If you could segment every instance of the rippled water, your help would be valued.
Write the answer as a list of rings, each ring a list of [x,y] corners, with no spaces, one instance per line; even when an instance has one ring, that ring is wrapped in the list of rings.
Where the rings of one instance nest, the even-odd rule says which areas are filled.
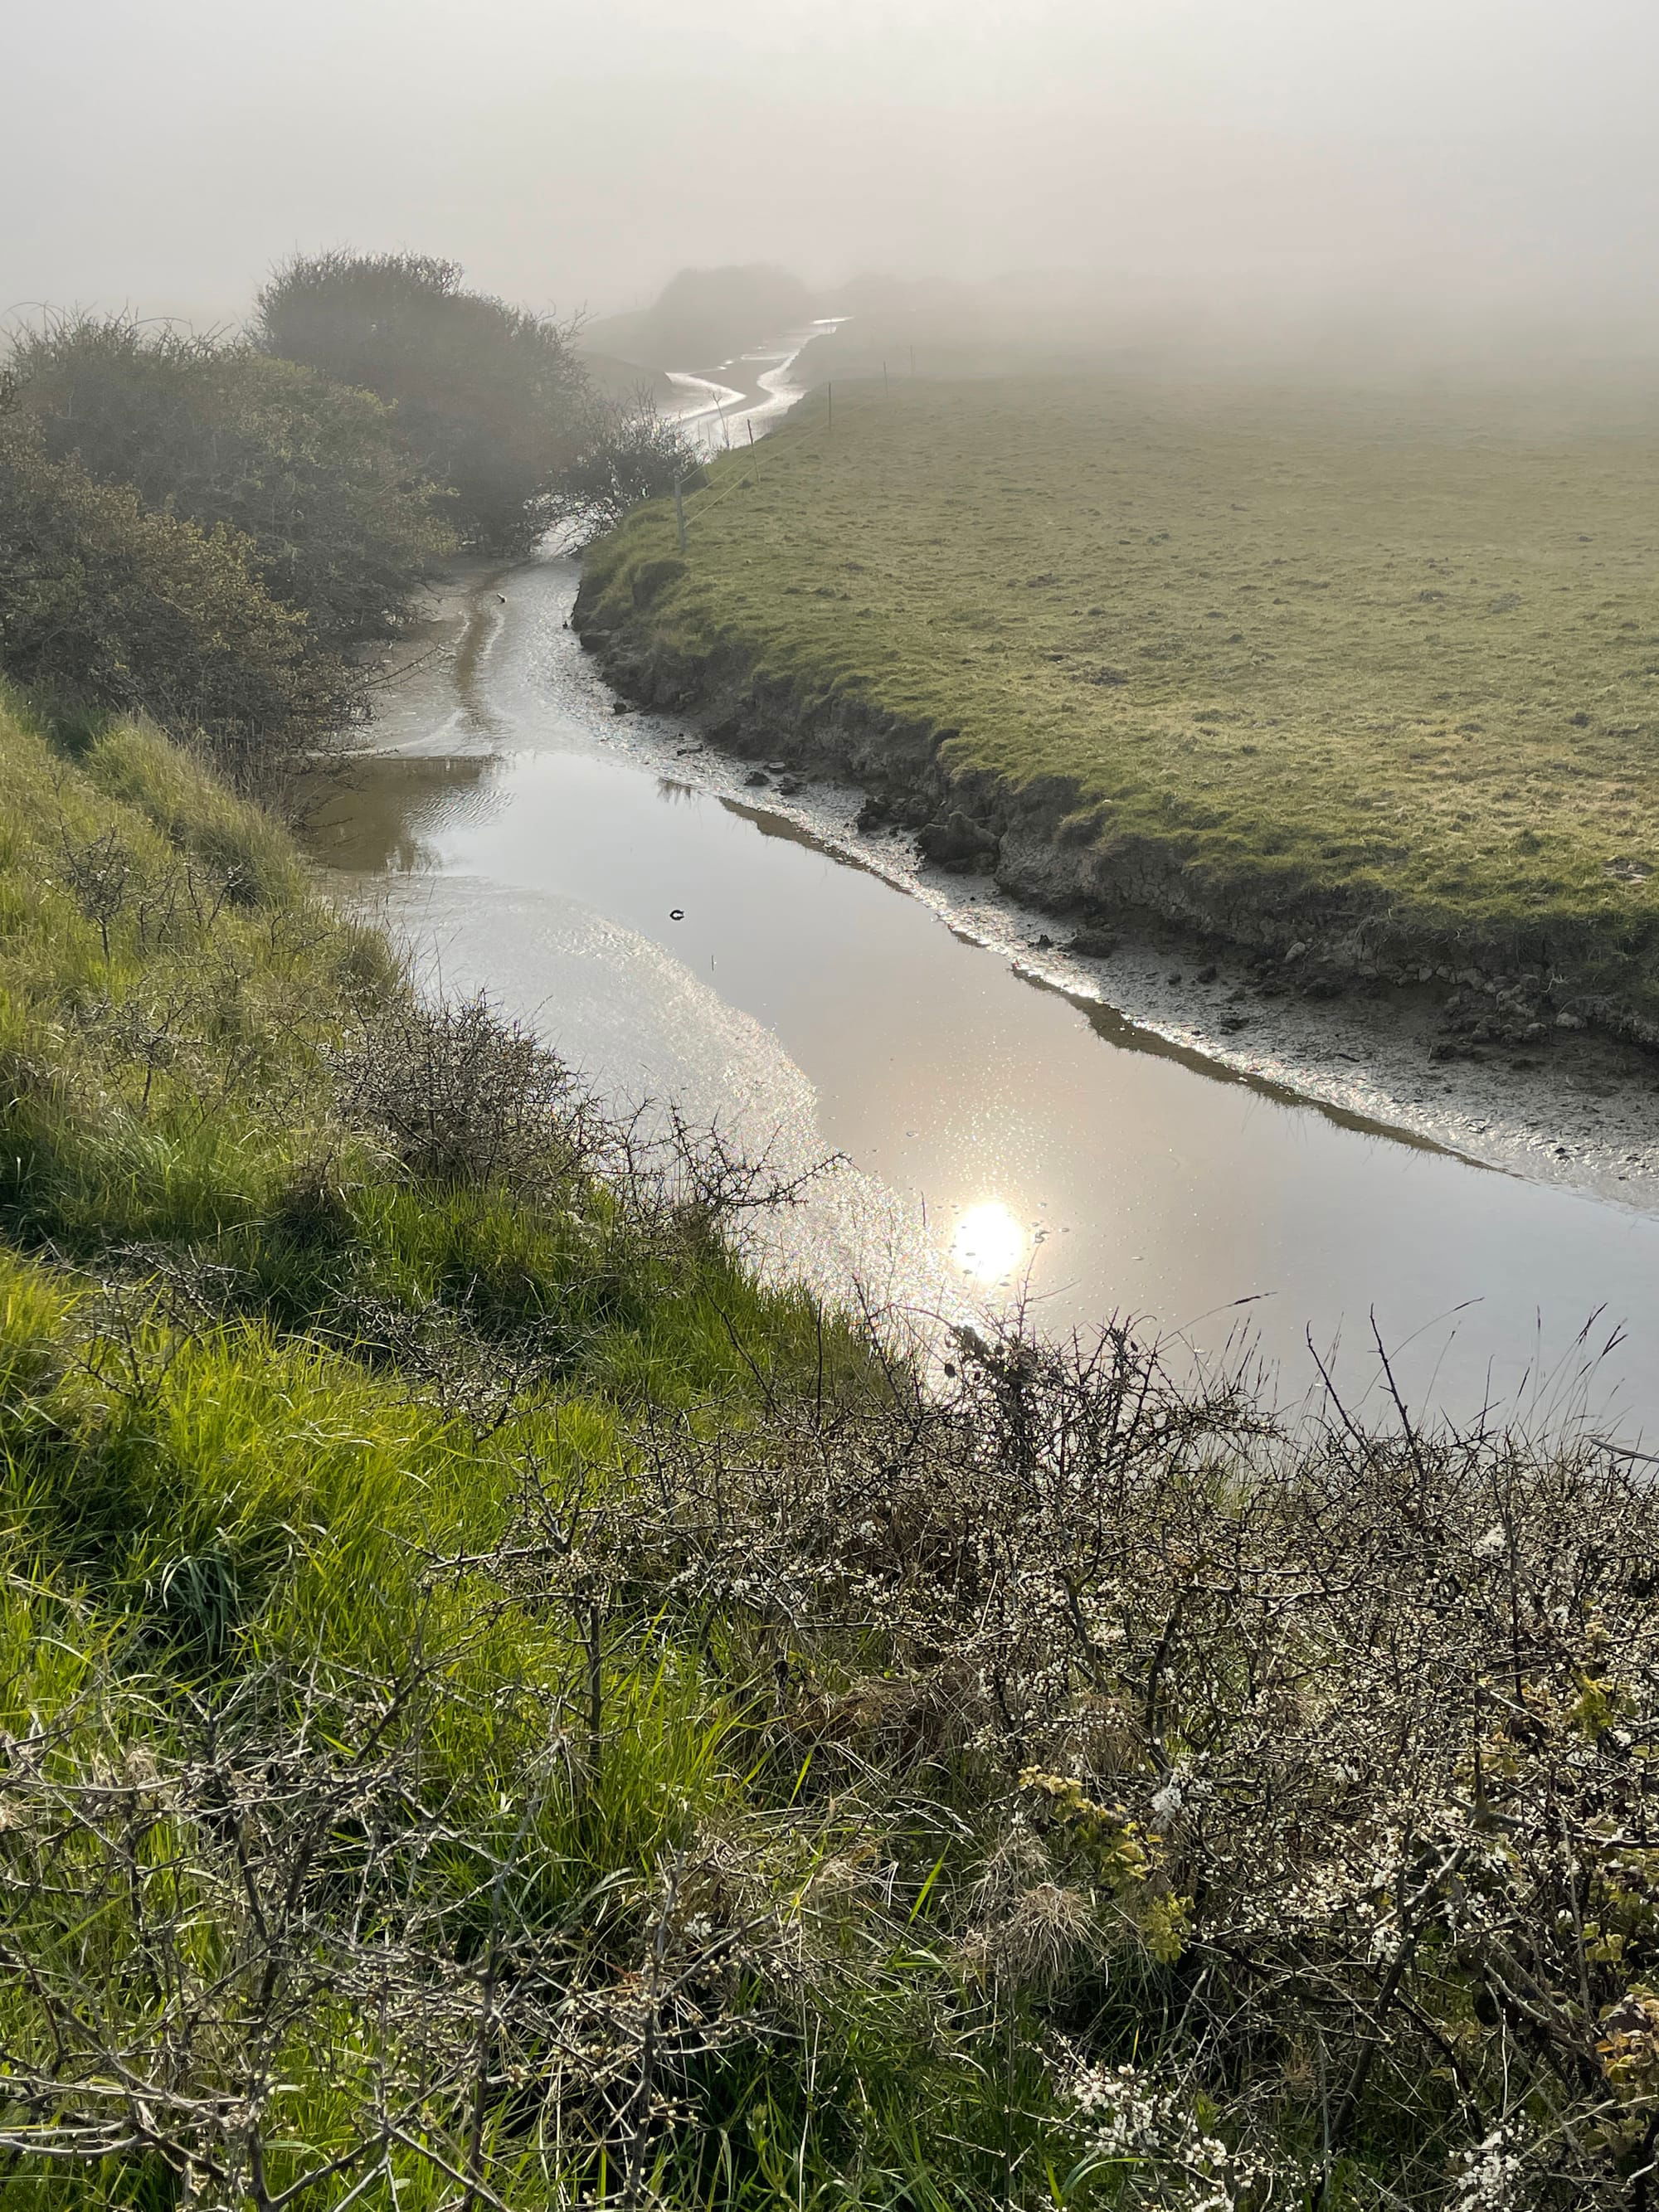
[[[1316,1378],[1308,1331],[1358,1403],[1378,1388],[1372,1316],[1409,1394],[1467,1413],[1489,1396],[1548,1421],[1587,1401],[1597,1423],[1633,1432],[1659,1413],[1659,1224],[1600,1202],[1532,1185],[1260,1088],[1014,970],[876,874],[826,850],[790,821],[666,774],[672,725],[623,720],[565,623],[576,580],[574,563],[550,558],[478,583],[462,647],[406,678],[379,732],[380,750],[354,762],[314,824],[319,857],[384,903],[452,987],[488,986],[614,1097],[666,1098],[797,1163],[838,1149],[848,1160],[781,1234],[784,1259],[820,1283],[939,1309],[1024,1293],[1049,1327],[1086,1326],[1125,1308],[1212,1354],[1249,1330],[1296,1393]],[[1581,1388],[1585,1359],[1617,1333],[1626,1331]]]

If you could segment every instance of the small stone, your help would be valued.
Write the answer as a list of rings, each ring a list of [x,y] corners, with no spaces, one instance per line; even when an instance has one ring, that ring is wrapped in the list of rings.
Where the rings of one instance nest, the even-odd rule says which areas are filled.
[[[1040,933],[1034,941],[1036,949],[1046,951],[1053,947],[1054,940],[1047,933]]]
[[[1582,1030],[1586,1025],[1582,1016],[1570,1010],[1565,1010],[1556,1015],[1555,1026],[1559,1029],[1567,1030]]]
[[[1200,984],[1213,983],[1217,979],[1218,971],[1215,964],[1208,964],[1196,971],[1194,981]]]
[[[1183,981],[1182,974],[1179,971],[1176,971],[1170,974],[1166,979],[1167,984],[1171,987],[1178,986],[1182,984]]]
[[[746,775],[744,780],[744,787],[752,788],[769,787],[769,780],[767,775],[760,769],[755,769]]]
[[[1297,940],[1290,946],[1285,955],[1286,962],[1296,961],[1304,957],[1310,949],[1306,941]]]

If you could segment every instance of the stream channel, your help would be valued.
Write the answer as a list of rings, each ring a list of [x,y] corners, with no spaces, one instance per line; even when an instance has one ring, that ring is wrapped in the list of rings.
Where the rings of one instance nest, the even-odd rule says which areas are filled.
[[[1353,1412],[1383,1418],[1375,1325],[1408,1400],[1468,1419],[1487,1403],[1541,1431],[1575,1421],[1636,1443],[1659,1426],[1659,1221],[1615,1205],[1530,1182],[1255,1084],[1030,975],[784,811],[741,795],[742,768],[705,751],[672,716],[623,714],[567,626],[579,564],[551,553],[514,568],[469,575],[432,650],[404,671],[376,723],[374,750],[349,757],[312,821],[312,848],[338,889],[370,902],[414,946],[426,975],[458,992],[481,988],[542,1033],[607,1099],[665,1101],[791,1168],[840,1153],[804,1204],[763,1227],[763,1256],[825,1291],[954,1320],[1023,1297],[1036,1325],[1054,1333],[1133,1315],[1180,1360],[1261,1358],[1291,1402],[1320,1384],[1309,1333]],[[769,416],[790,396],[779,360],[761,404]]]

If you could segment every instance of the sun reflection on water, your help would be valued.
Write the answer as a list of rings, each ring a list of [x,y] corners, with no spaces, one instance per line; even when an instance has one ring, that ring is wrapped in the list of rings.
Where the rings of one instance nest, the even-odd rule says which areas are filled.
[[[951,1250],[956,1264],[975,1282],[987,1286],[1004,1282],[1027,1255],[1030,1245],[1026,1231],[1006,1205],[991,1199],[967,1207],[956,1227]]]

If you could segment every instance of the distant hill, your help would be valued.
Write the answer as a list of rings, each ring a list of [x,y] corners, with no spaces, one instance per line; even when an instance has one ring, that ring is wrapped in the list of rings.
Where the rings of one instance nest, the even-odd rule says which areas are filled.
[[[733,356],[811,320],[817,309],[813,295],[790,272],[767,264],[680,271],[649,308],[603,319],[588,326],[582,335],[582,352],[657,371],[669,369],[707,374]]]
[[[577,343],[583,367],[594,386],[608,398],[629,401],[644,391],[654,404],[664,407],[679,398],[665,374],[610,353],[592,350],[587,343],[586,331]]]

